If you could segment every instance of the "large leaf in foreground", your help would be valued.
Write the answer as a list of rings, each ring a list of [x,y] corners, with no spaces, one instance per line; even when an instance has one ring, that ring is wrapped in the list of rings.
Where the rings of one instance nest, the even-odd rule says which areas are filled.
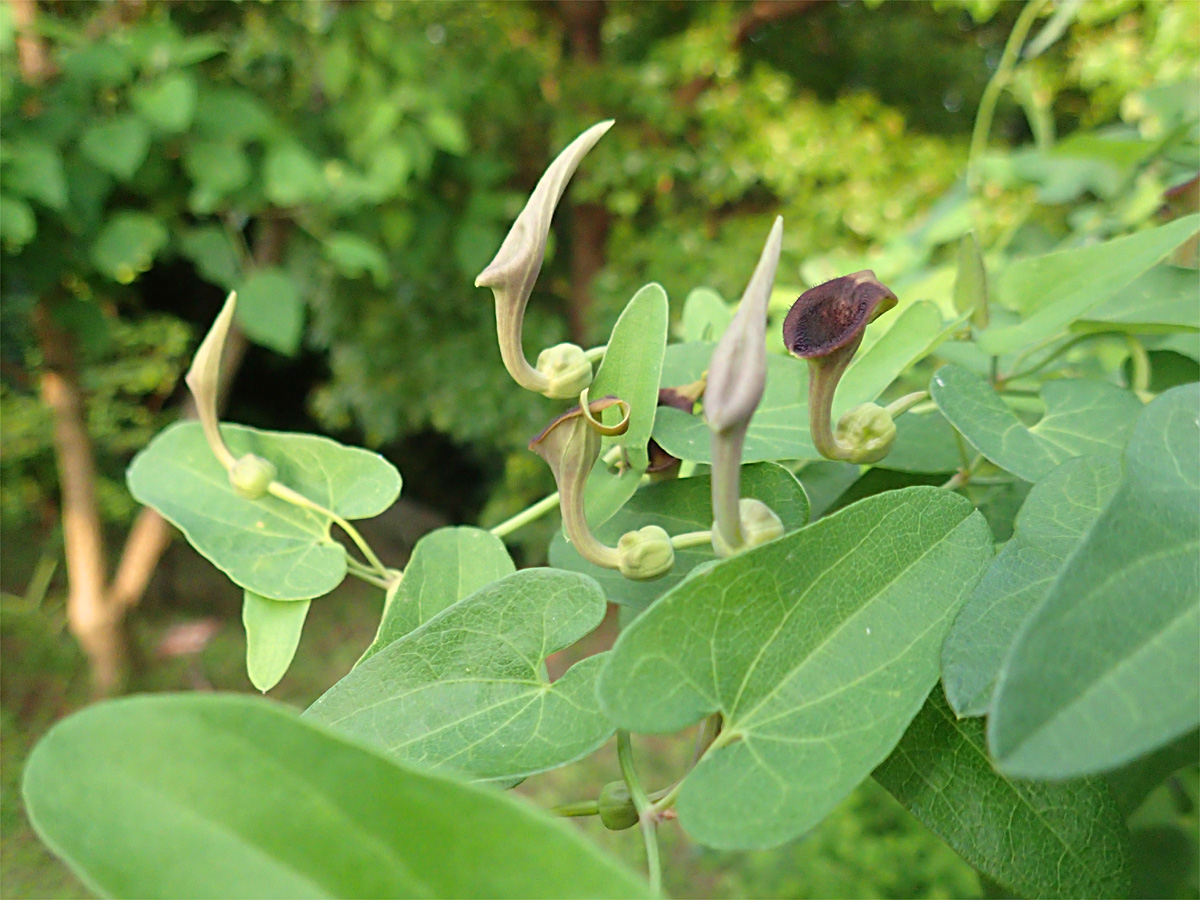
[[[1165,258],[1200,229],[1200,216],[1191,215],[1161,226],[1099,244],[1034,257],[1016,262],[1002,271],[998,280],[999,302],[1023,313],[1026,317],[1016,324],[990,327],[979,336],[978,342],[984,351],[995,356],[1008,353],[1063,332],[1074,322],[1124,289]]]
[[[762,847],[789,840],[816,824],[889,754],[937,680],[939,648],[952,617],[991,557],[992,538],[984,521],[965,498],[934,488],[916,487],[874,496],[793,534],[720,563],[689,578],[647,610],[618,639],[600,680],[601,701],[620,727],[643,732],[671,732],[719,710],[725,718],[724,732],[683,784],[677,807],[683,826],[700,842],[718,847]]]
[[[376,636],[364,654],[364,661],[388,644],[408,633],[446,608],[488,584],[516,570],[502,541],[487,531],[470,527],[445,527],[426,534],[416,544],[398,587],[388,593],[384,610]]]
[[[928,301],[911,304],[894,320],[881,319],[868,328],[864,344],[839,385],[834,404],[834,419],[856,405],[876,399],[911,363],[924,357],[948,335],[953,326],[944,323],[936,306]],[[764,395],[751,421],[743,452],[743,462],[788,459],[819,459],[810,437],[807,409],[808,371],[806,362],[770,353],[767,360],[767,382]],[[654,437],[666,450],[681,459],[711,462],[711,433],[702,418],[669,408],[662,408],[655,423]],[[663,370],[663,384],[685,384],[696,380],[707,367],[713,344],[677,344],[668,347]]]
[[[613,727],[597,705],[594,683],[605,657],[596,656],[580,661],[553,684],[545,677],[545,657],[577,641],[600,624],[606,608],[601,588],[583,574],[529,568],[500,579],[468,596],[365,660],[315,702],[304,715],[378,746],[396,758],[436,768],[447,768],[482,779],[512,779],[559,766],[593,751],[612,734]]]
[[[166,428],[135,458],[126,475],[130,491],[138,501],[152,507],[182,531],[194,548],[242,587],[273,600],[310,599],[330,592],[346,575],[345,550],[331,537],[329,519],[270,496],[251,501],[237,494],[206,443],[199,422],[184,422]],[[277,480],[346,519],[369,518],[386,510],[398,497],[402,480],[393,466],[376,453],[345,446],[319,436],[262,431],[238,425],[221,425],[221,433],[234,457],[253,452],[277,466]]]
[[[596,531],[598,538],[613,547],[623,533],[656,524],[673,536],[689,532],[708,530],[712,527],[711,480],[706,475],[651,484],[637,492],[622,510]],[[633,581],[613,570],[599,567],[583,559],[565,538],[560,530],[550,544],[549,555],[552,566],[585,573],[595,579],[605,591],[609,601],[641,609],[679,582],[697,565],[715,558],[710,543],[676,551],[674,568],[665,576],[652,581]],[[741,474],[741,496],[762,500],[777,514],[788,531],[799,529],[808,522],[809,504],[802,486],[789,471],[772,463],[759,463],[743,467]]]
[[[1103,780],[1094,778],[1051,783],[1010,780],[996,772],[988,759],[983,721],[957,720],[936,688],[892,754],[875,772],[875,778],[921,821],[973,866],[1022,897],[1043,898],[1127,897],[1129,890],[1128,846],[1124,821]]]
[[[589,522],[595,526],[605,521],[625,503],[636,490],[649,461],[647,447],[654,424],[658,400],[659,383],[668,330],[668,302],[666,293],[660,285],[651,283],[639,290],[629,302],[614,326],[603,360],[589,391],[590,400],[614,394],[629,405],[628,429],[621,435],[605,437],[602,442],[602,455],[615,445],[622,449],[621,466],[612,468],[598,461],[589,478],[585,491],[585,504]],[[620,420],[620,409],[613,407],[603,413],[604,420],[611,424]]]
[[[959,715],[983,715],[988,709],[999,668],[1022,624],[1042,600],[1069,557],[1112,496],[1121,475],[1120,456],[1113,452],[1093,457],[1077,457],[1062,464],[1034,486],[1016,518],[1013,538],[1002,548],[955,620],[942,651],[943,679],[950,704]]]
[[[1054,584],[1042,606],[1029,618],[1001,668],[989,721],[989,745],[1000,769],[1024,777],[1060,778],[1114,768],[1196,727],[1200,719],[1200,420],[1200,386],[1193,384],[1171,389],[1151,403],[1138,420],[1124,456],[1124,476],[1114,496]]]
[[[1143,406],[1132,393],[1105,382],[1078,379],[1050,381],[1041,389],[1046,412],[1034,427],[1027,427],[985,380],[956,365],[940,367],[931,381],[931,395],[944,415],[982,455],[997,465],[1030,482],[1036,482],[1068,458],[1122,449]]]
[[[282,706],[237,695],[140,696],[93,706],[55,726],[31,754],[24,776],[25,803],[39,835],[100,895],[128,898],[232,897],[250,898],[646,896],[647,888],[564,826],[511,796],[463,784],[438,775],[411,771],[300,719]]]

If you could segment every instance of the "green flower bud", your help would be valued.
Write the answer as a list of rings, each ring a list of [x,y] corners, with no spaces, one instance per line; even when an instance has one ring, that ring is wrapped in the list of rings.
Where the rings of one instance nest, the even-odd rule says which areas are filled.
[[[872,464],[880,461],[889,453],[896,436],[896,426],[888,410],[873,403],[866,403],[853,408],[840,418],[835,431],[835,438],[838,444],[848,449],[847,461],[859,464]]]
[[[269,461],[253,454],[246,454],[237,460],[228,472],[229,481],[239,496],[251,500],[257,499],[265,495],[271,483],[275,480],[277,473],[276,466]]]
[[[235,459],[225,444],[220,433],[217,406],[221,360],[228,334],[233,323],[237,297],[235,292],[231,292],[209,331],[198,348],[185,378],[185,382],[193,396],[205,439],[214,455],[225,470],[229,470],[235,465]]]
[[[552,399],[577,398],[581,392],[591,384],[593,377],[593,369],[582,348],[572,343],[562,343],[544,350],[539,354],[536,370],[546,377],[547,385],[540,391],[546,397]]]
[[[753,498],[742,498],[738,503],[739,522],[744,541],[740,546],[730,546],[723,537],[719,529],[714,528],[712,532],[712,545],[717,557],[725,558],[783,536],[785,529],[779,517],[763,502]]]
[[[625,533],[618,541],[618,568],[622,575],[632,580],[646,581],[661,577],[669,572],[674,564],[674,550],[670,537],[665,530],[658,526],[650,525],[637,530]]]
[[[628,787],[623,781],[607,783],[601,790],[598,801],[599,817],[602,823],[607,829],[615,831],[625,830],[637,825],[639,818],[635,805],[632,800]]]

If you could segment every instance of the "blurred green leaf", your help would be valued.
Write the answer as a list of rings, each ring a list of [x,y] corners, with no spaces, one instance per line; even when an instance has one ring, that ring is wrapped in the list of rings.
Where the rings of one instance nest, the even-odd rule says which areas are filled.
[[[987,328],[989,317],[987,276],[985,265],[973,232],[968,232],[959,242],[957,270],[953,293],[955,309],[961,314],[969,314],[976,328]]]
[[[1200,305],[1195,301],[1200,292],[1200,274],[1194,269],[1170,265],[1160,265],[1149,270],[1126,288],[1091,310],[1072,326],[1072,330],[1109,330],[1118,329],[1140,334],[1200,330]]]
[[[996,772],[988,759],[983,721],[957,720],[936,688],[891,755],[874,773],[876,779],[922,822],[958,852],[968,863],[1023,897],[1060,898],[1128,897],[1130,886],[1128,837],[1122,816],[1102,780],[1093,778],[1051,783],[1011,780]]]
[[[964,498],[935,488],[915,487],[871,497],[797,532],[719,563],[678,585],[634,621],[618,638],[599,681],[602,705],[622,729],[667,734],[716,711],[723,714],[724,728],[713,747],[686,777],[677,805],[681,824],[694,839],[713,847],[766,847],[796,837],[817,823],[891,752],[937,679],[939,646],[954,614],[991,558],[992,539],[983,519]]]
[[[683,342],[718,342],[732,319],[734,313],[717,292],[707,288],[696,288],[689,293],[685,300],[682,315],[681,329]]]
[[[341,275],[348,278],[356,278],[369,273],[377,287],[385,287],[389,280],[389,270],[387,260],[383,253],[376,245],[356,234],[345,232],[339,232],[327,237],[323,243],[323,252]]]
[[[0,195],[0,238],[8,251],[16,251],[33,239],[37,229],[36,217],[31,206],[20,198],[8,195]]]
[[[388,594],[377,634],[360,661],[367,659],[392,642],[407,634],[443,610],[494,581],[516,570],[503,541],[484,530],[468,527],[446,527],[426,534],[416,543],[397,590]]]
[[[507,575],[450,606],[408,634],[388,644],[352,670],[313,704],[304,715],[380,747],[395,758],[435,768],[444,768],[482,779],[511,779],[558,767],[592,752],[611,736],[613,727],[598,707],[594,683],[606,655],[602,654],[582,660],[551,684],[545,674],[544,657],[570,645],[599,625],[605,614],[604,595],[594,581],[583,575],[546,569],[526,569]]]
[[[1193,383],[1164,392],[1140,415],[1124,455],[1124,474],[1115,495],[1093,526],[1042,604],[1023,627],[1001,668],[989,721],[988,742],[1000,770],[1023,777],[1060,778],[1114,768],[1195,728],[1200,720],[1200,440],[1200,387]]]
[[[276,600],[264,597],[251,591],[244,591],[242,618],[247,640],[246,659],[248,676],[255,687],[265,693],[275,686],[286,673],[294,657],[311,600]]]
[[[4,155],[5,168],[3,182],[5,189],[37,202],[53,210],[62,211],[66,207],[68,199],[67,184],[61,155],[54,146],[39,140],[24,139],[6,143]]]
[[[163,430],[133,461],[126,476],[131,494],[140,502],[155,509],[182,531],[194,548],[243,588],[276,600],[304,600],[323,595],[338,585],[346,574],[345,550],[331,537],[329,519],[268,495],[253,501],[236,494],[224,470],[211,452],[198,422],[182,422]],[[251,452],[272,462],[278,469],[277,480],[346,519],[368,518],[388,509],[400,493],[400,476],[388,462],[376,454],[316,436],[263,431],[236,425],[221,425],[221,433],[235,458]]]
[[[148,83],[135,86],[130,92],[131,102],[139,114],[152,126],[163,132],[173,134],[185,131],[190,127],[197,105],[197,85],[195,77],[191,73],[178,71],[166,74]]]
[[[238,289],[237,322],[251,340],[285,355],[294,355],[299,348],[303,334],[305,309],[294,280],[283,270],[271,267],[255,269]]]
[[[189,143],[183,155],[184,170],[194,182],[194,192],[201,192],[215,198],[238,191],[250,182],[252,171],[245,153],[236,144],[225,141],[196,140]],[[211,212],[213,207],[208,208],[196,211]]]
[[[273,116],[260,99],[246,89],[216,87],[206,82],[199,94],[195,116],[195,124],[198,131],[216,140],[246,141],[266,138],[278,128]]]
[[[304,147],[295,143],[275,143],[268,149],[264,164],[265,193],[271,201],[281,207],[289,207],[319,200],[327,193],[328,185],[319,163]]]
[[[470,146],[466,131],[460,118],[449,110],[434,109],[425,117],[425,127],[430,139],[435,146],[453,155],[460,156],[466,154]]]
[[[266,701],[230,695],[147,695],[93,706],[58,724],[36,748],[24,772],[24,797],[37,831],[99,895],[125,898],[162,897],[596,897],[650,896],[646,887],[563,824],[515,798],[431,774],[406,770],[295,716],[290,709]],[[460,864],[445,865],[448,847]]]
[[[160,220],[146,213],[123,211],[114,214],[103,227],[91,247],[90,254],[93,263],[101,273],[116,281],[125,284],[131,283],[141,273],[149,269],[156,255],[168,241],[168,230]]]
[[[182,253],[194,263],[199,273],[206,281],[228,290],[233,288],[241,278],[241,263],[232,240],[224,227],[217,225],[207,225],[186,230],[179,237]]]
[[[83,132],[80,142],[80,151],[91,161],[105,171],[124,181],[130,180],[145,160],[149,150],[151,139],[149,130],[143,121],[135,116],[125,115],[91,126]]]

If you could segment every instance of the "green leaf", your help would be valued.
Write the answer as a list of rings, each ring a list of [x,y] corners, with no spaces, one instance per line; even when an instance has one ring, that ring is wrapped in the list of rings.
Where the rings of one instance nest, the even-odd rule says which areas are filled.
[[[280,268],[269,267],[257,269],[238,288],[237,321],[248,337],[255,342],[288,356],[294,355],[299,348],[304,328],[304,304],[293,279]]]
[[[247,642],[247,670],[250,680],[257,689],[265,693],[275,686],[287,672],[297,649],[311,600],[289,601],[274,600],[249,591],[244,591],[243,621]]]
[[[90,250],[91,259],[101,273],[123,284],[131,283],[141,273],[149,269],[156,255],[168,241],[168,230],[160,220],[148,214],[140,212],[122,211],[114,214],[106,223],[96,238]]]
[[[900,316],[889,323],[886,316],[869,327],[864,344],[840,383],[834,403],[834,419],[856,405],[874,400],[911,364],[926,355],[957,326],[944,324],[935,304],[919,301],[906,308]],[[747,432],[743,455],[743,462],[789,459],[817,459],[819,455],[811,443],[807,410],[808,372],[806,362],[768,353],[766,390]],[[711,434],[703,419],[668,407],[659,410],[653,436],[666,451],[680,458],[704,462],[711,462]],[[662,380],[664,384],[685,384],[695,381],[707,367],[713,348],[711,344],[675,344],[667,348]]]
[[[1200,306],[1195,302],[1200,290],[1200,277],[1195,269],[1169,265],[1161,265],[1152,268],[1126,288],[1088,312],[1083,319],[1072,326],[1076,331],[1122,330],[1142,334],[1200,330]]]
[[[272,202],[281,207],[289,207],[318,200],[325,196],[328,185],[317,160],[301,145],[294,143],[275,143],[268,149],[264,164],[265,193]]]
[[[237,144],[227,141],[197,140],[189,143],[184,153],[183,160],[184,169],[195,184],[194,192],[202,192],[215,198],[235,192],[249,183],[252,174],[250,164],[245,153]]]
[[[1023,777],[1060,778],[1114,768],[1195,728],[1200,720],[1200,440],[1200,386],[1193,384],[1168,390],[1149,405],[1138,420],[1124,455],[1124,476],[1114,496],[1054,584],[1046,600],[1025,624],[1001,669],[989,722],[989,743],[1000,770]]]
[[[220,225],[207,225],[184,231],[179,238],[182,253],[192,261],[200,275],[208,282],[228,290],[233,288],[241,278],[241,263],[235,246],[227,231]]]
[[[129,181],[145,160],[149,150],[151,139],[149,130],[142,120],[134,116],[126,115],[90,126],[83,134],[80,140],[80,149],[84,156],[100,168],[122,180]]]
[[[23,140],[6,144],[4,156],[4,186],[7,192],[12,192],[35,201],[53,210],[61,211],[66,207],[68,200],[67,182],[62,157],[57,148],[45,142],[34,140]]]
[[[1110,792],[1126,819],[1134,814],[1154,789],[1160,785],[1171,775],[1186,766],[1195,766],[1200,760],[1200,732],[1192,731],[1119,769],[1106,774],[1105,778]]]
[[[1079,379],[1048,381],[1040,392],[1045,406],[1044,416],[1031,428],[1026,426],[986,381],[958,366],[949,365],[938,369],[931,382],[930,393],[944,415],[981,454],[997,465],[1031,483],[1039,480],[1068,458],[1123,449],[1142,405],[1133,393],[1104,382]]]
[[[598,539],[614,547],[622,534],[649,525],[658,525],[672,535],[711,529],[713,520],[710,477],[705,475],[650,484],[637,492],[622,509],[596,531]],[[647,582],[633,581],[610,569],[601,568],[583,559],[559,530],[550,544],[549,556],[552,566],[587,573],[603,587],[609,601],[641,610],[680,581],[697,566],[715,558],[710,544],[675,551],[675,566],[665,577]],[[786,530],[795,530],[807,524],[809,513],[808,499],[796,478],[785,469],[772,463],[757,463],[742,468],[741,495],[761,500],[780,516]]]
[[[1021,312],[1025,318],[1017,324],[991,327],[979,336],[978,343],[984,351],[992,355],[1008,353],[1063,332],[1069,325],[1123,290],[1200,230],[1200,216],[1191,215],[1161,226],[1103,243],[1022,260],[1009,266],[1001,272],[997,287],[1000,303]]]
[[[987,280],[985,265],[973,232],[968,232],[960,241],[958,252],[958,264],[953,293],[954,307],[959,313],[972,316],[977,327],[986,327],[989,315]]]
[[[894,445],[888,456],[877,465],[882,468],[898,471],[922,473],[954,472],[964,464],[959,451],[954,428],[938,410],[923,413],[909,412],[902,415],[895,420],[897,432]]]
[[[452,155],[461,156],[466,154],[470,146],[466,130],[459,116],[447,109],[433,109],[425,118],[426,131],[433,145]]]
[[[197,106],[197,87],[195,77],[190,73],[177,71],[162,76],[147,84],[137,86],[130,91],[133,106],[146,121],[162,132],[175,133],[186,131],[191,124]]]
[[[1064,462],[1032,488],[1016,519],[1013,537],[1000,551],[955,620],[942,651],[943,678],[948,700],[959,716],[977,716],[987,712],[1000,666],[1022,624],[1040,603],[1068,559],[1114,493],[1121,474],[1120,457],[1115,451],[1091,457],[1078,457]]]
[[[220,897],[621,897],[648,896],[647,888],[568,827],[514,797],[456,782],[439,775],[405,769],[296,717],[287,708],[262,700],[230,695],[147,695],[92,706],[56,725],[33,751],[24,773],[25,805],[39,834],[97,894],[119,898]]]
[[[689,293],[684,303],[681,323],[682,337],[685,342],[718,342],[732,320],[734,312],[716,291],[706,288],[696,288]]]
[[[590,400],[613,394],[628,403],[630,408],[628,430],[622,435],[605,438],[602,443],[602,455],[615,445],[622,448],[624,466],[612,470],[599,459],[585,489],[585,506],[590,524],[595,527],[604,522],[624,504],[635,491],[648,464],[647,447],[655,421],[662,364],[667,339],[668,313],[667,295],[660,285],[652,283],[640,289],[629,302],[614,326],[603,361],[589,390]],[[606,423],[613,424],[620,420],[619,407],[612,407],[602,414]]]
[[[677,804],[681,824],[699,842],[721,848],[770,846],[794,838],[816,824],[891,752],[938,677],[938,650],[954,614],[991,558],[992,539],[984,521],[965,498],[935,488],[914,487],[870,497],[800,531],[716,564],[663,596],[619,636],[599,681],[601,702],[620,727],[653,734],[678,730],[713,712],[723,713],[725,730],[684,782]]]
[[[356,234],[345,232],[338,232],[327,238],[323,244],[323,252],[341,275],[348,278],[356,278],[369,273],[377,287],[385,287],[389,278],[388,264],[385,256],[377,246]]]
[[[481,779],[511,779],[554,768],[584,756],[603,744],[614,730],[598,707],[594,685],[605,655],[583,659],[552,684],[545,675],[544,657],[573,643],[601,624],[606,608],[603,593],[592,580],[580,574],[544,569],[526,569],[509,575],[471,594],[365,660],[315,702],[305,715],[384,749],[392,757],[434,768],[446,768]]]
[[[346,574],[345,550],[331,537],[328,519],[270,496],[248,501],[233,491],[225,471],[211,453],[198,422],[180,422],[164,430],[135,458],[126,475],[134,499],[155,509],[182,531],[194,548],[243,588],[276,600],[310,599],[330,592]],[[238,425],[221,425],[221,433],[234,457],[253,452],[276,465],[278,481],[346,519],[368,518],[385,511],[398,497],[402,481],[392,465],[376,454],[316,436],[262,431]]]
[[[441,611],[490,583],[516,570],[502,541],[485,530],[468,527],[448,527],[436,530],[422,537],[415,546],[397,590],[389,593],[378,632],[362,659],[368,658],[393,641],[409,633]]]
[[[37,228],[36,217],[31,206],[22,199],[8,195],[0,195],[0,238],[8,250],[13,251],[17,250],[29,242],[36,234]]]
[[[936,688],[892,754],[875,772],[875,778],[921,821],[977,869],[1022,897],[1061,898],[1127,897],[1130,887],[1128,839],[1123,819],[1101,778],[1048,783],[1010,780],[995,772],[987,755],[983,721],[973,720],[957,721]]]
[[[213,88],[210,82],[205,82],[200,94],[195,115],[195,122],[197,130],[211,137],[222,140],[244,141],[265,138],[273,132],[276,125],[270,112],[254,94],[241,88]]]

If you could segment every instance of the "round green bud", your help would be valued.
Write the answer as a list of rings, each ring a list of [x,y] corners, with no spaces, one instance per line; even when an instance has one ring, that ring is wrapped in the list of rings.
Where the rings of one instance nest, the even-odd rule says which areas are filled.
[[[873,403],[866,403],[853,408],[840,418],[836,426],[835,435],[837,442],[851,450],[850,462],[861,464],[872,464],[878,462],[888,455],[896,438],[896,427],[891,415],[884,408]]]
[[[599,817],[603,825],[609,830],[618,831],[631,828],[638,823],[639,817],[628,788],[624,782],[618,781],[606,784],[601,790],[598,801]]]
[[[551,399],[577,399],[580,393],[591,384],[593,377],[592,365],[582,348],[572,343],[562,343],[546,349],[539,354],[536,369],[549,380],[549,385],[542,391],[543,395]]]
[[[658,578],[670,571],[674,564],[674,551],[670,537],[665,530],[658,526],[650,525],[636,531],[630,531],[621,536],[617,546],[619,571],[628,579],[643,581]]]
[[[236,461],[228,473],[230,483],[239,496],[252,500],[257,499],[266,494],[269,486],[276,479],[277,468],[269,461],[253,454],[246,454]]]
[[[785,530],[780,518],[763,502],[753,498],[740,498],[738,507],[741,530],[745,543],[739,547],[730,547],[721,535],[720,530],[715,527],[712,532],[712,543],[715,554],[720,558],[727,558],[782,536]]]

